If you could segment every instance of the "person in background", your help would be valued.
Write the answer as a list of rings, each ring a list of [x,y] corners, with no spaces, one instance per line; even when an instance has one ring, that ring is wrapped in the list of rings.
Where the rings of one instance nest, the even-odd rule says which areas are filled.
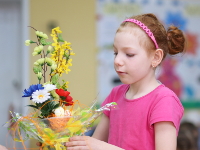
[[[180,126],[179,134],[177,140],[177,150],[198,150],[198,130],[197,126],[190,122],[182,122]]]
[[[115,87],[114,88],[102,104],[103,105],[112,102],[117,102],[119,109],[115,110],[105,111],[100,122],[97,127],[92,137],[86,136],[77,136],[70,138],[69,142],[66,142],[67,150],[145,150],[176,150],[177,138],[180,124],[184,111],[184,109],[179,99],[175,93],[157,80],[155,74],[156,69],[168,54],[173,55],[184,52],[185,40],[184,36],[181,30],[174,26],[170,26],[167,31],[165,29],[163,25],[154,14],[141,14],[124,20],[116,32],[113,45],[114,53],[114,67],[120,79],[123,84]]]

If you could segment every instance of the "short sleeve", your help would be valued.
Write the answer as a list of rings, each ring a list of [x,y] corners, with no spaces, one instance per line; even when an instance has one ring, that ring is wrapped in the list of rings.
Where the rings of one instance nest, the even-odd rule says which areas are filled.
[[[113,88],[109,95],[108,95],[104,101],[101,105],[101,107],[109,103],[113,102],[114,89],[116,88]],[[108,117],[110,117],[110,111],[106,110],[104,110],[103,113]]]
[[[182,104],[181,105],[180,100],[173,96],[168,96],[161,99],[156,103],[152,109],[150,117],[150,126],[152,127],[153,124],[157,122],[166,121],[174,122],[173,123],[174,125],[176,129],[176,130],[178,134],[181,119],[183,115],[184,110]]]

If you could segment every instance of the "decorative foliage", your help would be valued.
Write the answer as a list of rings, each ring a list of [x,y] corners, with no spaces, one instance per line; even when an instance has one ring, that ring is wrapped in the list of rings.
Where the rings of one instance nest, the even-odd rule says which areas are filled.
[[[14,141],[22,142],[23,148],[27,149],[25,145],[24,146],[24,141],[30,139],[35,139],[42,143],[42,149],[48,149],[63,150],[67,148],[62,144],[67,141],[71,136],[78,135],[82,135],[89,130],[96,118],[105,110],[109,110],[112,108],[116,108],[116,103],[111,103],[104,106],[97,110],[95,106],[96,100],[90,107],[86,106],[81,108],[78,100],[74,101],[72,97],[70,96],[70,92],[67,90],[69,82],[64,80],[60,83],[60,79],[63,73],[67,73],[70,71],[69,67],[72,66],[72,62],[71,55],[74,55],[70,46],[72,44],[63,40],[61,34],[62,32],[59,27],[52,29],[51,35],[54,41],[52,42],[47,41],[48,37],[45,33],[38,31],[32,27],[36,31],[35,33],[38,41],[26,40],[24,45],[36,44],[32,54],[34,56],[40,56],[39,59],[34,62],[33,71],[36,75],[38,79],[38,84],[31,85],[29,88],[23,91],[23,97],[30,97],[30,99],[33,104],[27,105],[35,110],[26,116],[23,116],[17,113],[10,113],[14,117],[4,125],[8,126]],[[75,103],[79,104],[79,107],[75,110],[74,107]],[[47,78],[49,79],[47,82]]]
[[[70,95],[70,92],[67,91],[67,84],[69,83],[63,80],[62,84],[59,83],[59,80],[63,73],[67,73],[70,71],[69,67],[72,66],[72,62],[71,55],[74,55],[70,46],[71,44],[63,39],[61,34],[62,32],[59,27],[52,29],[51,35],[54,41],[52,42],[47,41],[48,37],[45,33],[39,31],[32,27],[35,31],[36,36],[38,41],[26,40],[24,44],[28,46],[31,44],[37,44],[33,51],[32,56],[40,56],[40,58],[34,62],[33,71],[36,75],[40,84],[32,85],[27,90],[25,89],[22,97],[30,97],[30,101],[31,99],[34,104],[29,106],[34,108],[40,110],[41,112],[39,116],[41,118],[47,118],[51,116],[56,116],[55,111],[61,107],[65,110],[67,110],[66,106],[70,106],[74,104],[73,99]],[[50,81],[46,81],[48,76]],[[61,90],[62,92],[56,92]],[[63,92],[65,95],[62,95]]]

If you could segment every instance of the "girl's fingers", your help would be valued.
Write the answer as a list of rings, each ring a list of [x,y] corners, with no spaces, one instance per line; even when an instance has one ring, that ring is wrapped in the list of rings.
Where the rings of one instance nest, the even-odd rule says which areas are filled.
[[[87,150],[89,149],[85,146],[78,146],[74,147],[67,147],[67,150]]]
[[[89,144],[88,146],[88,137],[86,136],[73,136],[75,137],[71,137],[69,140],[69,142],[66,142],[65,145],[67,148],[67,150],[92,150],[90,146]]]
[[[79,146],[86,146],[86,142],[84,141],[69,141],[71,142],[66,142],[66,144],[64,144],[68,147]]]
[[[42,143],[41,142],[37,142],[36,145],[38,146],[42,146]]]
[[[68,140],[71,141],[85,141],[85,137],[83,136],[75,136],[73,137],[72,137]]]

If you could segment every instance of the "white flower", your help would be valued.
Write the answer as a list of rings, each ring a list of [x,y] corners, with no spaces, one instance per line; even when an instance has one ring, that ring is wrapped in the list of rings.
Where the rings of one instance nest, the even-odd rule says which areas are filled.
[[[61,117],[65,115],[65,112],[63,108],[62,107],[58,107],[58,108],[54,110],[55,116],[57,117]]]
[[[67,116],[71,116],[71,111],[69,110],[65,110],[65,114],[63,115]]]
[[[48,91],[50,91],[56,89],[57,89],[55,85],[51,84],[46,84],[45,86],[44,84],[44,89]]]
[[[31,44],[31,40],[26,40],[25,43],[26,46],[29,46]]]
[[[42,37],[46,39],[48,39],[48,36],[45,34],[43,34]]]
[[[44,45],[40,45],[37,47],[41,50],[39,51],[42,51],[44,47],[42,46]]]
[[[47,92],[49,91],[42,89],[44,90],[36,90],[36,91],[32,93],[32,99],[33,97],[32,101],[36,103],[42,103],[49,99],[51,97],[49,95],[51,94]]]
[[[38,55],[38,52],[35,52],[35,51],[31,54],[34,56]]]
[[[57,68],[57,64],[53,63],[51,67],[52,70],[55,70]]]
[[[53,47],[52,46],[48,46],[48,49],[46,50],[51,51],[53,50]]]

